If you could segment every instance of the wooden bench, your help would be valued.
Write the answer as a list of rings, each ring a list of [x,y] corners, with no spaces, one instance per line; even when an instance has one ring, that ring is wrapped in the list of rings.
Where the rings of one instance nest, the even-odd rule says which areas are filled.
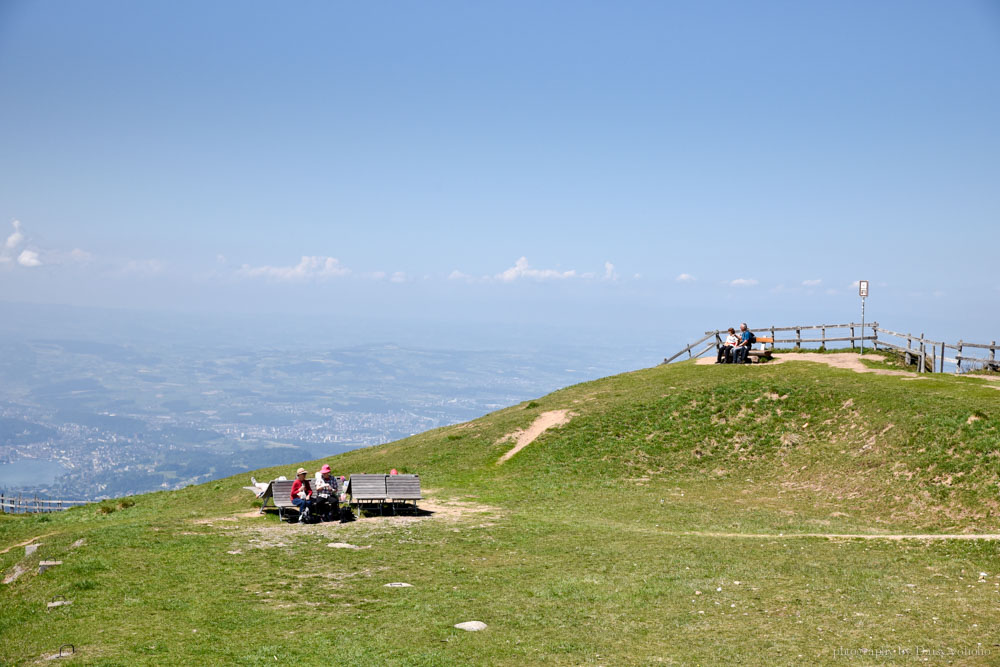
[[[360,519],[362,507],[378,504],[381,513],[383,505],[388,499],[385,474],[352,474],[348,480],[345,492],[350,496],[351,504],[358,507],[358,515]]]
[[[353,474],[349,479],[344,492],[350,495],[352,505],[357,507],[359,518],[364,507],[378,504],[380,513],[383,511],[384,505],[388,503],[395,512],[397,502],[406,503],[412,500],[415,511],[417,502],[422,499],[419,475],[413,474],[387,475],[383,474]]]
[[[748,353],[748,359],[752,359],[754,363],[759,363],[762,359],[766,359],[770,360],[772,357],[772,349],[768,349],[765,345],[764,349],[751,349]],[[757,337],[755,341],[759,344],[771,344],[773,348],[774,339],[771,337]]]
[[[262,502],[260,513],[263,513],[269,499],[273,500],[275,506],[279,512],[279,518],[284,518],[284,511],[289,510],[298,515],[300,510],[291,502],[291,490],[294,480],[272,480],[261,496]]]
[[[404,505],[409,501],[413,501],[414,512],[416,511],[417,501],[422,499],[420,487],[420,480],[419,475],[413,474],[398,474],[386,476],[386,491],[387,495],[393,504],[393,509],[395,512],[395,504],[401,501]]]

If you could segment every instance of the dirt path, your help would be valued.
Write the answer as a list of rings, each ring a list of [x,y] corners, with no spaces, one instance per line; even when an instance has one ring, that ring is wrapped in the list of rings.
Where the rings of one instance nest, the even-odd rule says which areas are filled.
[[[4,554],[8,553],[12,549],[27,546],[40,539],[53,535],[57,534],[57,532],[52,532],[37,536],[23,542],[16,544],[10,546],[2,550],[0,550],[0,554]]]
[[[569,422],[574,415],[568,409],[550,411],[540,414],[526,430],[517,430],[503,437],[501,441],[515,439],[516,443],[514,447],[501,456],[496,465],[502,464],[532,442],[544,432],[549,429],[563,425]]]
[[[902,376],[914,379],[921,379],[919,374],[907,371],[869,368],[862,363],[860,355],[852,353],[831,353],[827,354],[819,353],[802,352],[796,353],[776,354],[768,365],[797,361],[824,363],[832,367],[850,370],[860,373],[869,373],[881,375],[889,375]],[[716,363],[711,358],[703,357],[696,360],[697,365],[707,365]]]
[[[814,533],[772,534],[737,533],[707,532],[690,531],[688,532],[668,532],[664,534],[680,537],[686,536],[699,537],[724,538],[771,539],[817,538],[836,539],[856,539],[897,541],[906,540],[955,540],[978,541],[995,541],[1000,540],[1000,534],[836,534]]]

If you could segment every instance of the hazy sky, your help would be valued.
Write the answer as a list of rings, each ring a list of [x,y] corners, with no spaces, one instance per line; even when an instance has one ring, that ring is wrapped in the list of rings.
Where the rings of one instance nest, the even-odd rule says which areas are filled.
[[[855,279],[872,281],[869,315],[894,328],[987,341],[1000,332],[1000,277],[994,269],[1000,221],[1000,4],[993,2],[457,2],[73,2],[4,0],[0,10],[0,301],[290,317],[326,316],[333,322],[385,321],[388,336],[460,326],[470,335],[506,324],[631,341],[657,331],[698,332],[743,319],[776,325],[860,318]]]

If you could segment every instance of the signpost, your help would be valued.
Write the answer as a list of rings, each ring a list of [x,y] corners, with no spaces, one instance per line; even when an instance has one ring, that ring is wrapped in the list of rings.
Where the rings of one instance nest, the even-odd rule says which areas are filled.
[[[864,344],[865,336],[864,338],[865,322],[865,300],[868,295],[869,281],[865,280],[859,280],[859,296],[861,297],[862,303],[861,349],[860,354],[864,355]]]

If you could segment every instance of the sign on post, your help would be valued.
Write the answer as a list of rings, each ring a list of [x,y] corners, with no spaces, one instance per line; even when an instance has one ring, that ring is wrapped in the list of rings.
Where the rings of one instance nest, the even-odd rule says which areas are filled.
[[[864,355],[865,326],[865,300],[868,295],[869,289],[869,281],[865,280],[859,280],[859,295],[862,300],[862,312],[861,341],[860,354]]]

